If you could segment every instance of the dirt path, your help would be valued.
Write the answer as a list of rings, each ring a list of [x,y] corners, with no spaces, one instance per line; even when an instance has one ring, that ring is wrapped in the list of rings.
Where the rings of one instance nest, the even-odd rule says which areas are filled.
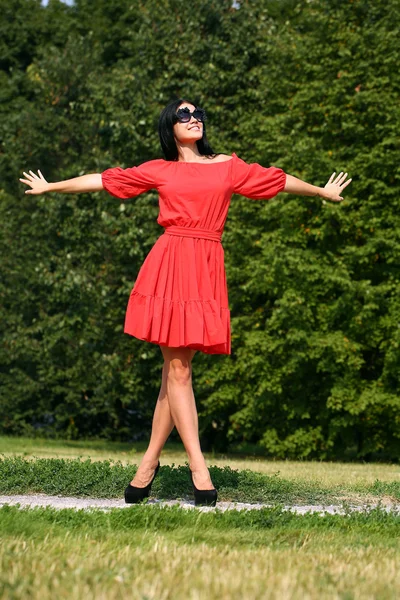
[[[9,505],[18,505],[22,508],[33,507],[52,507],[58,509],[70,508],[81,509],[98,509],[105,510],[119,508],[119,509],[130,508],[134,506],[125,504],[124,499],[104,499],[49,496],[42,494],[34,495],[6,495],[0,496],[0,506]],[[304,506],[296,505],[294,506],[285,506],[284,509],[289,510],[298,514],[314,513],[325,514],[346,514],[346,510],[343,506],[331,505],[324,506],[320,505],[308,505]],[[224,502],[222,501],[217,503],[217,508],[222,511],[229,510],[255,510],[273,506],[268,504],[252,504],[236,502]],[[178,500],[163,501],[152,499],[147,504],[154,506],[169,506],[178,505],[186,509],[195,509],[194,502]],[[370,510],[377,507],[377,504],[370,504],[361,506],[350,506],[349,509],[353,512],[361,512],[365,510]],[[400,514],[400,504],[384,505],[381,509]],[[206,512],[216,510],[212,507],[196,507],[197,510],[206,511]]]

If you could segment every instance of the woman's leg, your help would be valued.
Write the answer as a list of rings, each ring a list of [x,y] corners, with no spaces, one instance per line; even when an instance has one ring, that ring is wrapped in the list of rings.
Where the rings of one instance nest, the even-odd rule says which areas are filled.
[[[194,483],[198,489],[212,489],[213,485],[201,450],[198,429],[198,415],[192,385],[192,368],[191,364],[195,351],[189,349],[161,347],[165,362],[164,366],[167,374],[167,393],[171,415],[188,455],[190,468],[193,474]]]
[[[164,363],[162,374],[162,382],[158,399],[155,408],[152,424],[152,432],[148,448],[142,459],[131,485],[138,487],[145,487],[151,480],[154,474],[154,471],[157,466],[159,457],[163,447],[174,427],[174,423],[171,415],[167,393],[167,371]]]

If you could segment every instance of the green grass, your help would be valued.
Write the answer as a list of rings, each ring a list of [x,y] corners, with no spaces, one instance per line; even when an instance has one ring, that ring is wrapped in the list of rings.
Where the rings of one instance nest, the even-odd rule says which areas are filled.
[[[107,600],[123,598],[154,600],[214,600],[303,599],[390,600],[398,597],[400,589],[400,569],[399,550],[400,517],[380,510],[344,516],[293,515],[278,508],[246,512],[210,512],[186,511],[177,507],[135,506],[125,510],[113,510],[109,512],[42,509],[22,510],[12,507],[0,508],[0,598],[5,599],[97,598]]]
[[[116,498],[122,496],[122,492],[136,471],[136,465],[125,465],[108,461],[97,461],[74,459],[38,459],[34,460],[17,457],[3,457],[0,461],[0,494],[44,493],[51,495],[78,496],[87,496],[99,498]],[[269,476],[249,470],[235,470],[228,466],[222,468],[213,466],[210,470],[214,484],[219,492],[219,499],[229,501],[293,504],[337,504],[343,502],[394,502],[400,500],[400,482],[388,482],[376,481],[371,484],[321,486],[318,481],[310,481],[285,479],[277,475]],[[191,498],[191,488],[188,467],[166,465],[161,468],[152,488],[153,496],[164,499]]]
[[[139,505],[106,512],[42,509],[21,510],[8,505],[0,510],[0,600],[51,600],[55,597],[63,599],[130,600],[365,600],[394,600],[400,597],[400,516],[377,509],[342,516],[298,515],[282,510],[280,504],[337,504],[400,501],[400,468],[395,465],[275,461],[257,457],[245,458],[232,455],[206,455],[214,483],[219,491],[219,499],[274,504],[274,508],[246,512],[213,510],[209,512],[169,507]],[[120,498],[127,483],[133,476],[145,448],[144,444],[129,445],[106,442],[67,442],[59,440],[34,440],[2,437],[0,441],[0,494],[41,493],[63,495]],[[168,444],[162,454],[160,471],[151,491],[158,498],[192,498],[186,455],[179,444]]]

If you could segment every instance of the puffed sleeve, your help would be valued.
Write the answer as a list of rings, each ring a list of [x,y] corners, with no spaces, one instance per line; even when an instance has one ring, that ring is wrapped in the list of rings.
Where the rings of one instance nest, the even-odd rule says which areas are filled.
[[[157,171],[155,163],[158,161],[149,161],[139,166],[124,169],[120,167],[116,167],[108,169],[101,173],[103,187],[110,194],[118,198],[124,199],[131,198],[151,189],[157,187],[156,176]]]
[[[268,199],[273,197],[285,189],[286,177],[285,172],[281,169],[274,167],[265,168],[257,163],[248,164],[234,154],[232,168],[232,180],[233,192],[247,197],[251,199]]]

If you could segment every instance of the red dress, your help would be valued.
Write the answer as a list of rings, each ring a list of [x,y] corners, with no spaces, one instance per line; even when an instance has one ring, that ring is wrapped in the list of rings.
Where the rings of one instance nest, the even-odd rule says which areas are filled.
[[[231,159],[223,162],[201,163],[166,161],[161,159],[149,161],[137,167],[123,169],[119,167],[108,169],[102,173],[103,187],[112,195],[122,199],[127,199],[154,188],[159,191],[159,214],[157,222],[166,229],[158,239],[142,265],[128,303],[125,324],[125,332],[140,339],[167,347],[187,347],[211,354],[230,354],[230,317],[224,260],[224,251],[220,240],[225,224],[232,194],[237,193],[253,199],[269,199],[285,188],[286,174],[276,167],[265,168],[256,163],[248,164],[233,154]]]

